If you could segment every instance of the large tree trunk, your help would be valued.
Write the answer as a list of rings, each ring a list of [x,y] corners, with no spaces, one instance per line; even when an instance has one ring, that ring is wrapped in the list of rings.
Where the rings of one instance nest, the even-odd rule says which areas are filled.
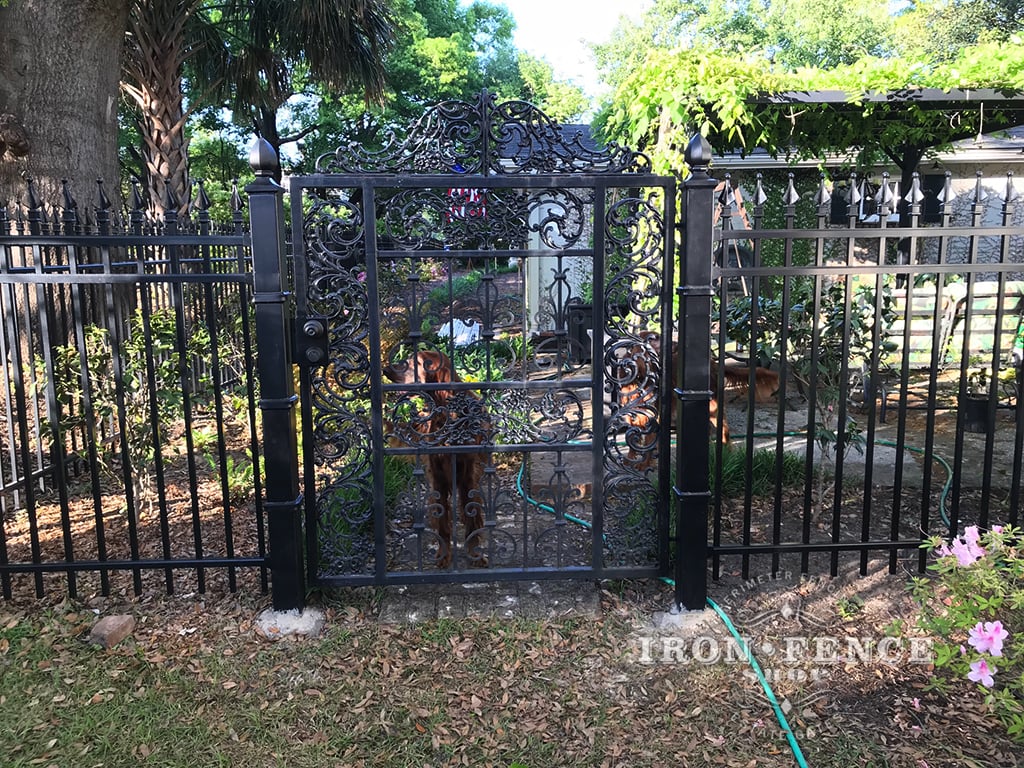
[[[83,206],[96,203],[96,178],[104,178],[108,195],[117,205],[119,183],[117,115],[122,48],[130,0],[10,0],[0,11],[0,116],[8,115],[3,124],[23,138],[12,151],[0,152],[0,205],[26,195],[21,175],[32,175],[44,201],[57,201],[61,178],[73,178],[75,195]]]

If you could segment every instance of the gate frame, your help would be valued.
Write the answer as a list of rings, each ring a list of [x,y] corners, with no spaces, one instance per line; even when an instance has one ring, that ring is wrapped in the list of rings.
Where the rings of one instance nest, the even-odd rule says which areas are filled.
[[[269,555],[274,610],[303,610],[307,586],[303,530],[304,497],[300,488],[296,414],[297,397],[293,376],[292,301],[287,289],[285,238],[284,188],[272,180],[279,163],[270,143],[258,138],[250,151],[250,163],[257,178],[249,187],[257,343],[266,479],[264,490],[268,519]],[[679,342],[682,352],[678,357],[674,395],[679,401],[675,435],[677,487],[670,488],[666,500],[677,514],[675,530],[658,544],[661,552],[676,544],[674,565],[670,558],[662,562],[674,576],[674,605],[689,610],[704,609],[707,587],[709,485],[707,440],[680,440],[684,432],[707,436],[709,401],[711,274],[713,193],[716,183],[707,173],[712,151],[707,141],[698,135],[688,145],[685,156],[693,171],[686,181],[672,185],[683,196],[678,264]],[[666,195],[664,232],[675,247],[675,200]],[[528,175],[518,177],[523,186],[535,186]],[[667,280],[674,281],[677,264],[671,263]],[[669,412],[667,397],[662,412]],[[696,472],[686,470],[695,466],[703,469]],[[671,316],[670,307],[661,316]]]

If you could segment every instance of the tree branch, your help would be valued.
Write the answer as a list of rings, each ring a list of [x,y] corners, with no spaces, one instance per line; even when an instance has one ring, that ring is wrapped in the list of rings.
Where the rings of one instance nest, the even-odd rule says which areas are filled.
[[[317,123],[306,128],[294,135],[280,138],[280,145],[282,145],[299,141],[314,131],[319,129],[321,126]]]

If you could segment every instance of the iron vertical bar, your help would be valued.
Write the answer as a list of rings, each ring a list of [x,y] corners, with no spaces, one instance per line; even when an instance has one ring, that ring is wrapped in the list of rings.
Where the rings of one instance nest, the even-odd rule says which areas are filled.
[[[1002,366],[1002,341],[1006,310],[1004,300],[1007,284],[1006,266],[1009,262],[1010,248],[1009,237],[1005,233],[1000,236],[999,261],[1000,268],[997,273],[997,286],[991,356],[989,361],[990,381],[990,394],[988,403],[986,422],[994,427],[986,430],[983,469],[980,525],[988,528],[988,519],[992,504],[992,488],[995,448],[995,428],[1000,386],[999,371]],[[1012,184],[1008,184],[1007,195],[1003,205],[1002,225],[1008,228],[1012,224],[1013,213],[1012,192]]]
[[[370,397],[372,417],[370,426],[372,450],[370,458],[373,487],[373,542],[376,576],[381,584],[385,581],[387,569],[387,514],[385,492],[385,485],[383,403],[383,353],[381,335],[380,266],[377,261],[378,257],[376,189],[368,180],[362,185],[363,215],[363,232],[365,251],[366,286],[369,314],[367,319],[369,334]],[[453,534],[453,538],[456,543],[459,536]],[[449,280],[451,271],[449,263]]]
[[[659,491],[657,495],[659,502],[656,525],[659,571],[668,575],[671,559],[670,543],[671,495],[672,486],[671,473],[671,437],[670,432],[672,409],[673,338],[670,330],[673,325],[673,303],[675,284],[675,245],[676,185],[669,180],[661,189],[664,196],[663,206],[664,252],[662,258],[662,279],[660,325],[664,329],[661,335],[661,371],[659,396],[658,401],[661,405],[659,416],[660,432],[658,472]]]
[[[865,439],[862,520],[862,539],[870,536],[870,529],[874,511],[873,499],[874,479],[874,466],[879,409],[883,423],[887,409],[886,392],[880,389],[881,403],[876,402],[875,393],[878,389],[880,352],[883,339],[881,322],[882,312],[882,292],[885,276],[879,272],[875,277],[874,290],[874,321],[871,333],[871,351],[867,364],[866,377],[871,383],[872,396],[867,403],[867,427]],[[885,264],[888,238],[885,233],[892,199],[888,173],[883,173],[877,196],[880,235],[877,258],[879,265]],[[838,567],[838,553],[832,553],[832,562]],[[894,520],[897,513],[895,509],[889,520]]]
[[[10,343],[10,369],[17,415],[17,439],[12,442],[12,446],[17,442],[25,493],[24,506],[30,529],[30,550],[33,563],[41,562],[36,512],[37,486],[33,479],[31,445],[31,429],[29,417],[29,389],[35,383],[29,362],[31,358],[31,326],[28,311],[28,284],[20,297],[15,285],[5,283],[5,330]],[[14,248],[5,249],[4,258],[0,268],[3,273],[9,273],[17,267],[26,265],[28,247],[20,248],[22,265],[14,264]],[[34,578],[37,597],[43,597],[43,584],[42,573],[36,572]],[[16,459],[12,471],[15,484],[19,478]],[[27,307],[25,313],[18,313],[19,298]],[[9,587],[5,581],[5,590]]]
[[[843,465],[849,444],[847,411],[849,399],[849,371],[851,336],[853,321],[852,299],[855,288],[851,279],[845,278],[844,283],[844,320],[839,351],[839,365],[838,382],[830,382],[830,388],[838,394],[838,401],[833,405],[836,415],[836,450],[833,492],[833,513],[831,531],[832,544],[839,543],[841,536],[841,518],[843,499]],[[817,227],[821,231],[826,227],[831,206],[831,194],[827,188],[825,175],[821,174],[818,191],[815,200],[818,208]],[[835,340],[829,337],[825,344],[826,377],[834,372]],[[825,266],[825,241],[820,235],[815,238],[815,265]],[[833,336],[832,325],[834,317],[827,317],[829,336]],[[819,505],[823,506],[823,500],[819,499]]]
[[[710,383],[718,400],[719,415],[714,434],[714,486],[712,505],[714,523],[712,527],[712,541],[715,548],[721,543],[722,521],[724,509],[723,483],[724,475],[723,469],[725,452],[723,443],[725,418],[724,380],[728,339],[728,324],[730,297],[730,286],[735,278],[727,277],[719,279],[719,298],[717,354],[716,360],[718,373]],[[721,237],[714,249],[720,253],[719,267],[728,269],[730,248],[734,248],[737,255],[737,268],[741,267],[736,241],[723,238],[726,232],[732,230],[733,206],[736,197],[730,175],[726,173],[721,192],[717,197],[718,209],[715,214]],[[752,350],[756,343],[756,307],[751,305],[751,331],[750,346]],[[742,513],[744,521],[750,520],[752,505],[745,500]],[[748,450],[745,463],[748,478],[752,462],[753,450]],[[719,564],[716,554],[713,568],[717,578]],[[752,428],[748,433],[748,441],[753,441]],[[745,277],[741,284],[745,287]]]
[[[2,405],[6,430],[3,438],[9,452],[12,486],[18,480],[16,453],[16,442],[13,419],[12,396],[12,372],[10,368],[14,355],[8,348],[9,342],[16,346],[18,342],[6,334],[6,323],[9,311],[9,286],[5,284],[0,290],[0,315],[3,319],[3,325],[0,329],[0,357],[3,361],[3,380]],[[7,497],[5,493],[0,499],[0,591],[5,599],[10,599],[12,594],[10,573],[2,568],[9,564],[6,524],[8,517]],[[0,204],[0,235],[9,235],[10,227],[6,207]],[[6,271],[6,265],[9,261],[8,245],[0,245],[0,274]],[[0,485],[7,485],[3,464],[3,455],[0,453]],[[19,491],[15,490],[13,495],[16,506],[18,501]]]
[[[966,400],[971,352],[971,332],[974,321],[975,284],[978,274],[973,270],[969,270],[966,277],[967,285],[963,325],[958,390],[958,405]],[[957,410],[957,421],[954,451],[954,479],[952,485],[952,513],[950,517],[949,536],[955,536],[958,530],[963,486],[963,470],[965,454],[966,408],[961,405]],[[974,198],[971,209],[971,221],[973,227],[979,227],[984,213],[982,179],[980,170],[977,176]],[[972,235],[968,238],[967,257],[967,265],[973,265],[978,262],[979,252],[979,236]],[[978,524],[984,526],[987,521],[979,518]]]
[[[479,100],[480,108],[481,165],[479,172],[482,175],[490,175],[491,149],[490,122],[491,113],[490,109],[492,98],[487,89],[482,89]]]
[[[593,461],[592,516],[592,566],[598,574],[604,567],[605,484],[604,467],[605,433],[607,428],[603,405],[605,368],[603,350],[605,342],[606,305],[605,290],[608,277],[605,273],[606,249],[609,243],[606,230],[607,208],[609,189],[606,185],[597,185],[594,190],[594,204],[593,208],[594,226],[593,274],[592,324],[593,332],[591,356],[592,366],[592,457]]]
[[[305,601],[305,581],[301,518],[303,498],[298,485],[298,452],[295,415],[296,396],[294,390],[288,317],[289,296],[285,289],[285,229],[283,203],[284,189],[272,179],[279,162],[271,145],[261,137],[254,144],[250,153],[250,164],[257,178],[245,188],[249,196],[252,246],[256,337],[257,341],[257,371],[260,383],[260,406],[263,418],[265,470],[265,508],[267,512],[273,607],[277,610],[303,609]]]
[[[225,555],[230,559],[234,557],[233,519],[227,449],[225,431],[223,399],[223,380],[219,347],[221,334],[213,283],[202,285],[201,310],[209,331],[209,374],[212,390],[217,436],[217,460],[219,464],[223,513]],[[210,244],[200,245],[201,269],[204,274],[214,274]],[[205,239],[209,237],[211,224],[208,208],[201,207],[198,216],[199,232]],[[229,566],[228,573],[229,590],[235,592],[237,585],[235,568]],[[205,193],[200,186],[200,200],[205,200]],[[255,477],[257,464],[253,464]]]
[[[900,387],[899,408],[897,416],[897,431],[893,499],[893,515],[890,522],[890,540],[899,541],[904,490],[904,460],[908,427],[909,387],[912,328],[914,318],[915,286],[914,272],[906,272],[905,313],[902,342],[902,355],[900,371]],[[910,226],[918,228],[923,194],[920,190],[919,176],[915,171],[911,188],[902,202],[909,208]],[[908,263],[915,264],[916,238],[908,238],[905,245]],[[898,562],[898,552],[892,549],[889,559],[889,572],[895,574]],[[866,556],[862,555],[861,574],[867,574]],[[885,319],[883,314],[876,314],[875,324],[881,324]],[[883,297],[876,297],[876,306],[884,303]],[[926,455],[925,464],[929,463]]]
[[[169,289],[175,321],[174,326],[175,347],[173,355],[181,397],[189,486],[194,551],[197,560],[204,558],[201,518],[192,432],[189,362],[187,352],[188,336],[186,330],[185,287],[181,281],[183,270],[180,246],[168,245],[167,252]],[[171,550],[170,525],[170,513],[166,500],[164,442],[166,431],[161,423],[160,400],[156,366],[162,362],[152,353],[152,335],[157,329],[151,323],[145,332],[151,430],[162,545],[168,557]],[[165,234],[175,235],[179,230],[177,203],[168,187],[168,197],[164,204]],[[205,570],[199,566],[196,570],[198,592],[205,593]],[[166,569],[165,582],[168,595],[174,592],[173,571]],[[151,500],[152,488],[145,493]],[[141,468],[136,466],[134,471],[139,472]]]
[[[931,496],[935,444],[936,404],[938,393],[938,376],[940,365],[944,364],[948,339],[939,323],[945,323],[944,299],[946,275],[940,271],[935,274],[935,303],[932,314],[932,348],[927,400],[921,507],[921,534],[926,537],[931,533],[930,520]],[[944,265],[947,261],[950,239],[943,230],[949,227],[952,213],[952,196],[951,175],[947,170],[941,201],[941,215],[939,225],[937,265]],[[918,558],[918,572],[925,573],[928,561],[928,551],[921,548]],[[939,506],[940,519],[943,514],[944,496],[940,495]]]
[[[122,317],[122,302],[116,301],[114,285],[107,283],[104,287],[103,298],[106,329],[110,341],[111,371],[115,383],[114,390],[115,407],[112,416],[112,430],[116,434],[121,466],[121,475],[125,491],[125,512],[128,528],[130,560],[137,562],[140,558],[138,523],[135,513],[136,495],[133,480],[133,472],[128,443],[129,426],[126,414],[126,390],[124,349],[127,318]],[[103,272],[110,275],[113,271],[113,258],[109,248],[104,248],[101,253]],[[140,234],[143,230],[141,210],[132,211],[131,224],[133,234]],[[142,590],[141,569],[132,569],[133,590],[139,595]],[[144,273],[147,252],[144,246],[139,246],[137,253],[139,274]],[[149,293],[141,284],[139,288],[144,307]]]
[[[1024,350],[1020,345],[1024,331],[1024,318],[1018,313],[1016,333],[1011,354],[1011,362],[1015,369],[1015,398],[1014,405],[1015,421],[1013,464],[1009,501],[1010,517],[1010,524],[1016,526],[1019,511],[1022,474],[1024,470],[1022,459],[1024,452],[1024,406],[1021,402],[1021,398],[1024,393]],[[1017,195],[1014,187],[1013,172],[1007,173],[1007,186],[1004,200],[1002,221],[1004,226],[1010,227],[1015,217]],[[1005,263],[1010,260],[1011,237],[1004,233],[1001,237],[1001,262]]]
[[[894,190],[893,183],[898,186],[898,182],[890,182],[888,173],[883,173],[881,186],[879,190],[880,200],[879,209],[879,226],[882,237],[879,241],[879,264],[886,263],[889,241],[894,240],[898,252],[900,240],[896,237],[889,238],[884,235],[888,227],[889,216],[896,212],[898,205],[898,196]],[[873,381],[881,380],[881,350],[884,339],[881,321],[883,314],[883,289],[885,285],[885,275],[878,273],[875,278],[875,319],[873,334],[870,374]],[[873,488],[875,429],[876,425],[872,422],[871,427],[868,454],[872,457],[871,461],[865,461],[865,486],[868,490],[867,500],[873,504]],[[896,539],[902,504],[898,502],[892,505],[889,518],[891,538]],[[913,297],[904,272],[896,272],[896,286],[905,288],[911,301]],[[887,401],[882,401],[881,410],[884,415],[888,407]],[[838,552],[832,555],[834,562],[838,562]],[[907,382],[903,381],[901,391],[905,392]],[[901,462],[902,456],[897,454],[896,463]],[[894,492],[899,495],[900,489],[897,485]]]
[[[33,414],[33,436],[35,440],[35,457],[40,473],[39,491],[45,492],[45,463],[41,452],[45,441],[41,432],[42,417],[38,396],[32,396],[31,403]],[[33,563],[42,563],[42,550],[39,526],[38,512],[34,496],[26,498],[30,532],[31,551]],[[33,337],[35,325],[32,321],[33,306],[31,285],[26,283],[24,289],[24,327],[26,331],[26,355],[31,361],[33,351],[36,347]],[[42,205],[35,197],[33,184],[29,178],[28,229],[32,235],[40,235],[42,231]],[[25,248],[22,255],[25,266],[30,266],[39,274],[43,273],[41,247],[34,244],[31,249]],[[33,476],[27,452],[31,444],[26,435],[22,443],[26,452],[23,471],[27,480]],[[36,597],[43,597],[44,585],[42,574],[36,573]],[[41,384],[38,380],[34,364],[29,369],[33,389],[37,392]],[[46,349],[48,342],[44,332],[41,328],[38,332],[40,348]],[[46,315],[47,308],[35,306],[36,311]],[[32,256],[30,265],[27,258],[30,251]]]
[[[313,426],[313,367],[300,357],[297,361],[299,386],[298,402],[303,449],[300,457],[304,498],[305,540],[306,554],[305,567],[309,582],[315,581],[319,572],[319,552],[317,538],[318,515],[316,506],[317,494],[316,490],[317,474],[315,461],[316,451],[312,444]],[[292,233],[292,282],[294,293],[294,328],[299,329],[305,326],[309,313],[309,267],[306,256],[307,248],[303,227],[296,227]],[[289,192],[291,221],[303,220],[303,206],[305,199],[314,197],[293,178]]]
[[[692,172],[684,184],[682,210],[684,231],[683,252],[678,289],[680,350],[677,374],[679,405],[676,424],[676,528],[675,599],[677,604],[692,610],[703,608],[707,598],[707,518],[710,495],[708,472],[709,444],[707,437],[709,414],[710,347],[711,269],[713,246],[713,213],[715,180],[707,174],[711,156],[711,145],[699,134],[688,143],[684,157]]]
[[[14,304],[15,296],[13,285],[5,284],[0,291],[0,303],[2,310],[4,332],[0,334],[0,359],[6,361],[1,408],[2,406],[5,431],[6,456],[0,456],[0,481],[7,485],[3,470],[4,458],[9,463],[11,484],[16,486],[19,477],[18,470],[18,456],[15,417],[15,410],[12,372],[10,368],[18,342],[17,337],[9,337],[6,332],[7,319],[9,315],[16,317]],[[6,208],[0,205],[0,235],[7,235],[13,232]],[[0,273],[4,273],[11,262],[10,252],[13,248],[6,245],[0,247]],[[0,563],[6,562],[3,535],[3,523],[0,521]],[[8,513],[8,498],[5,494],[0,500],[0,517]],[[21,491],[16,487],[11,497],[16,510],[20,505]],[[3,573],[5,594],[9,587],[9,574]]]
[[[35,286],[44,382],[40,382],[45,404],[45,419],[37,426],[41,446],[49,445],[49,468],[53,486],[57,490],[61,524],[61,535],[66,562],[74,562],[66,472],[66,438],[62,422],[63,418],[57,392],[57,363],[55,353],[65,339],[62,326],[68,321],[63,301],[60,306],[56,305],[55,287],[47,286],[40,281]],[[35,246],[34,266],[40,275],[48,271],[46,260],[47,249],[42,246]],[[77,578],[75,572],[70,569],[67,573],[69,596],[77,599]],[[59,246],[51,252],[58,252]]]
[[[102,490],[100,474],[98,420],[93,395],[94,383],[92,379],[85,326],[87,315],[91,326],[95,327],[96,319],[88,309],[96,304],[90,301],[90,294],[85,285],[79,283],[76,287],[75,301],[76,311],[76,343],[79,350],[82,400],[82,407],[85,418],[84,437],[90,478],[97,545],[97,559],[101,562],[108,558],[106,540]],[[101,185],[101,205],[96,211],[98,226],[103,233],[109,230],[109,211],[104,205]],[[109,594],[110,582],[108,569],[100,568],[101,594]]]

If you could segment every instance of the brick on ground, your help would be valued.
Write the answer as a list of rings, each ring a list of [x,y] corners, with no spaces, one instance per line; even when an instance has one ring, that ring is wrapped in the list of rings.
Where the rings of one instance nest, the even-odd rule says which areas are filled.
[[[90,641],[100,645],[105,648],[110,648],[118,644],[131,634],[135,627],[135,618],[130,615],[110,615],[100,619],[92,629],[90,635]]]

